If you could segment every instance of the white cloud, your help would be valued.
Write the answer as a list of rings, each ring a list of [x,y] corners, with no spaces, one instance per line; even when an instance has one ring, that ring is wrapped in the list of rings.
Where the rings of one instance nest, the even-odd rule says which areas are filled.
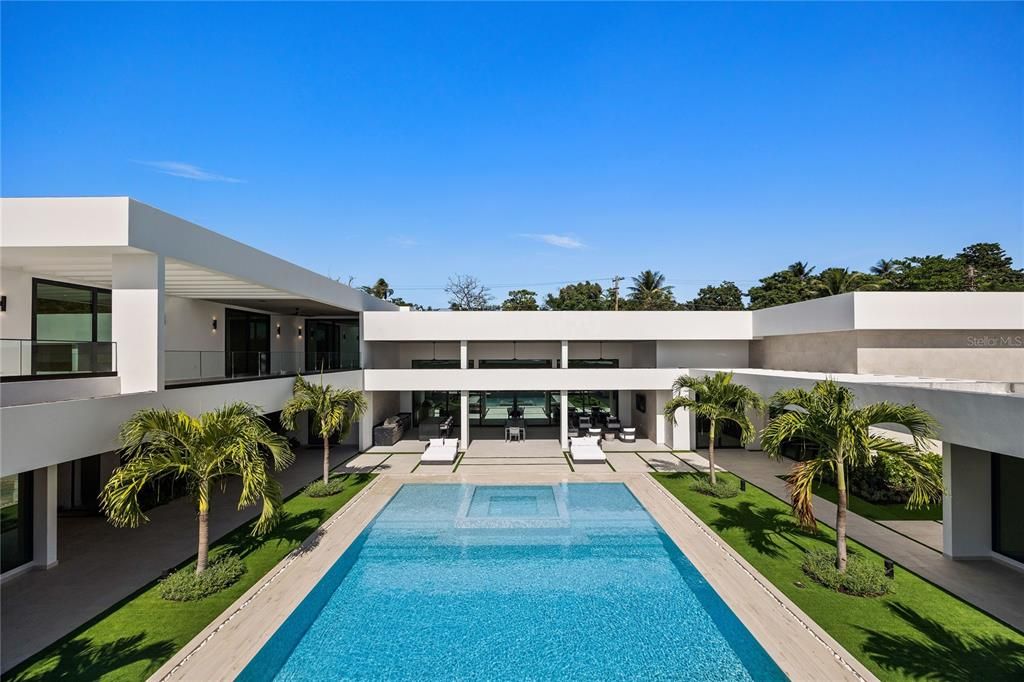
[[[138,161],[137,163],[148,166],[161,173],[177,177],[207,182],[243,183],[243,180],[211,172],[189,163],[173,161]]]
[[[583,242],[569,235],[549,234],[540,234],[526,233],[518,236],[543,242],[551,246],[568,249],[576,249],[584,247]]]

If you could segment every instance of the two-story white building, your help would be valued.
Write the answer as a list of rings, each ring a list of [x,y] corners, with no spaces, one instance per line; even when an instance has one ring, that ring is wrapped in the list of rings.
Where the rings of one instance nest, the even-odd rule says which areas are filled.
[[[0,454],[3,578],[60,561],[57,527],[64,514],[97,513],[97,494],[117,461],[117,426],[139,408],[161,406],[196,413],[237,399],[255,403],[272,418],[290,394],[294,374],[320,372],[331,384],[365,390],[371,408],[351,437],[360,450],[372,446],[376,424],[402,413],[406,440],[429,436],[447,422],[465,447],[476,438],[499,438],[510,414],[518,415],[535,436],[566,444],[583,415],[612,415],[642,438],[680,450],[707,447],[706,428],[686,413],[672,422],[661,415],[675,377],[726,369],[766,396],[785,386],[808,386],[829,375],[852,387],[862,400],[913,402],[931,411],[941,423],[946,488],[944,552],[951,557],[994,558],[1014,565],[1024,561],[1024,537],[1020,523],[1024,467],[1024,293],[856,293],[752,312],[410,312],[128,198],[3,199],[0,244],[0,375]],[[740,445],[728,429],[716,437],[720,448]],[[292,435],[304,442],[311,440],[307,428]]]

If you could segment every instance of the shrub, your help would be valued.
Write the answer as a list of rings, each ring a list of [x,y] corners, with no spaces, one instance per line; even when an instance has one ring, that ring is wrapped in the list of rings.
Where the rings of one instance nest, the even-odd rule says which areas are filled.
[[[898,457],[878,452],[869,465],[849,470],[848,475],[848,486],[849,492],[867,501],[878,504],[906,504],[910,497],[913,480],[911,471],[907,464]],[[941,471],[941,457],[933,453],[927,456],[931,466]],[[835,473],[829,473],[822,476],[825,482],[835,485]]]
[[[885,576],[884,565],[856,555],[849,555],[845,573],[840,573],[836,567],[836,551],[831,548],[816,548],[808,551],[804,558],[803,569],[806,574],[817,582],[833,590],[855,596],[879,596],[891,592],[894,588],[893,581]]]
[[[216,593],[232,585],[240,579],[247,569],[243,561],[235,555],[225,554],[212,559],[204,573],[196,574],[193,566],[187,566],[171,574],[160,583],[158,591],[161,598],[172,601],[195,601]]]
[[[344,479],[340,478],[332,478],[325,484],[322,480],[318,480],[306,486],[303,493],[313,498],[326,497],[340,493],[345,488]]]
[[[698,476],[690,486],[693,491],[706,495],[722,499],[734,497],[738,495],[739,491],[737,487],[723,480],[719,480],[713,486],[708,476]]]

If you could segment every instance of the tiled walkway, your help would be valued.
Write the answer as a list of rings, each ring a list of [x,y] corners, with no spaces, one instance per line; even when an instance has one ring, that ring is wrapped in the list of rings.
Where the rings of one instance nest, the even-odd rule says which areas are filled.
[[[519,473],[525,470],[543,473],[596,473],[621,472],[638,473],[706,470],[706,460],[691,453],[673,452],[666,447],[644,439],[631,443],[614,440],[603,441],[602,445],[607,457],[607,463],[571,463],[563,452],[557,439],[531,438],[520,442],[486,439],[473,440],[455,464],[418,464],[419,456],[426,444],[417,440],[404,440],[392,446],[378,446],[371,448],[348,462],[340,471],[367,473],[408,473],[415,476],[434,476],[442,474],[484,472],[492,474],[501,473]]]
[[[879,523],[848,511],[848,535],[859,542],[892,559],[902,566],[1020,630],[1024,630],[1024,580],[1020,572],[991,560],[957,561],[946,558],[935,547],[934,529],[929,536],[913,526],[923,540],[931,540],[923,544]],[[779,498],[788,501],[785,484],[778,476],[789,471],[790,464],[772,460],[763,453],[738,450],[716,451],[716,464],[738,475]],[[817,518],[828,525],[834,525],[836,506],[832,503],[815,495],[813,504]],[[901,522],[934,524],[933,522]]]

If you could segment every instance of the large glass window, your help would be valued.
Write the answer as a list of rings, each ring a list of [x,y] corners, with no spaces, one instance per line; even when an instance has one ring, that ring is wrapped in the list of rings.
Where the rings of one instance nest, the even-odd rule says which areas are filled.
[[[609,416],[618,416],[618,391],[569,391],[568,396],[569,423],[574,427],[579,423],[579,416],[584,415],[589,416],[593,425],[603,425]]]
[[[552,361],[543,359],[526,359],[522,360],[514,359],[479,359],[477,367],[483,369],[491,368],[518,369],[552,368]]]
[[[32,561],[32,471],[0,478],[0,565],[0,573]]]
[[[306,371],[346,369],[359,367],[359,329],[357,320],[322,320],[306,319],[306,350],[305,367]]]
[[[228,308],[225,312],[226,322],[225,347],[225,363],[229,377],[250,376],[265,376],[271,372],[270,336],[270,315],[238,310]]]
[[[570,359],[568,363],[568,368],[619,368],[619,359]],[[559,360],[559,366],[561,361]]]
[[[1021,493],[1024,489],[1024,459],[993,453],[991,462],[992,476],[992,510],[993,532],[993,550],[1016,561],[1024,562],[1024,497]]]
[[[456,359],[415,359],[410,361],[412,369],[460,369],[460,360]]]
[[[741,431],[738,425],[731,421],[719,420],[716,425],[715,448],[738,448],[742,447],[740,439]],[[710,423],[706,418],[696,417],[696,448],[704,449],[709,447]]]
[[[57,374],[113,371],[113,353],[111,343],[111,291],[39,279],[33,279],[32,357],[32,374]]]

